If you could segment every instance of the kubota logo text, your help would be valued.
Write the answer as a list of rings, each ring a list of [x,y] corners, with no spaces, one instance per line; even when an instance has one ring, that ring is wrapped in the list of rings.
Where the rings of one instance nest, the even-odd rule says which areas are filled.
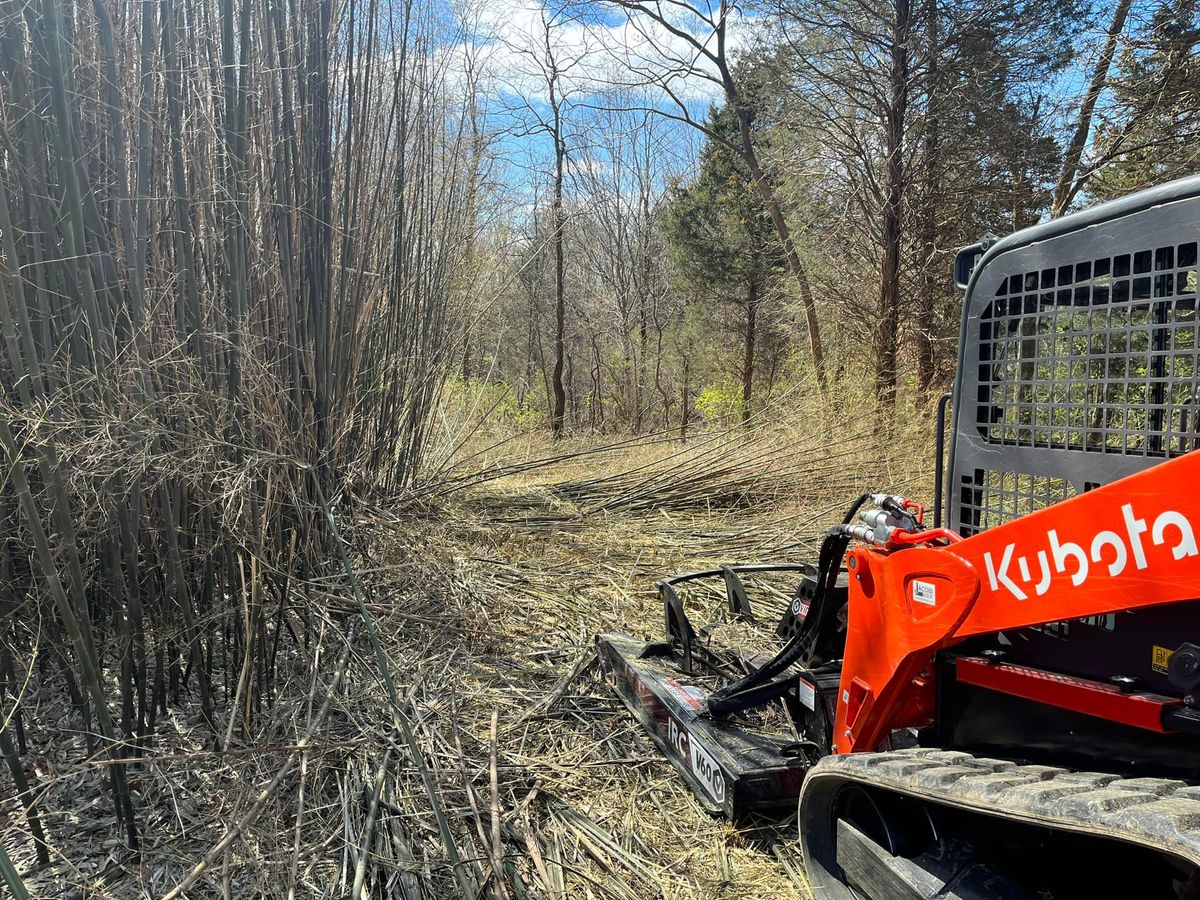
[[[1071,584],[1078,587],[1088,579],[1093,564],[1106,565],[1108,576],[1119,576],[1132,561],[1137,570],[1147,568],[1145,535],[1149,530],[1149,542],[1156,546],[1168,545],[1175,560],[1200,554],[1191,524],[1182,513],[1172,510],[1163,511],[1148,527],[1146,520],[1137,516],[1131,503],[1122,506],[1124,533],[1105,529],[1095,534],[1088,545],[1062,540],[1054,529],[1047,532],[1049,548],[1038,550],[1034,556],[1039,572],[1035,582],[1029,558],[1025,555],[1015,556],[1016,544],[1006,545],[998,563],[989,551],[983,555],[990,588],[995,592],[1002,587],[1018,600],[1026,600],[1029,586],[1040,597],[1049,588],[1053,575],[1070,572]]]

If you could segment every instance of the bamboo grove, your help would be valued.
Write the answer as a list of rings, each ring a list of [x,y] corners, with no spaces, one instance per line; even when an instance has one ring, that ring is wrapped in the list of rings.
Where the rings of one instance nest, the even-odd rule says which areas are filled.
[[[256,711],[270,701],[281,645],[308,640],[305,611],[286,608],[296,580],[322,573],[336,556],[323,504],[367,492],[395,493],[412,483],[427,442],[427,413],[437,400],[474,220],[479,145],[470,87],[440,53],[439,21],[417,3],[381,4],[376,0],[98,0],[5,0],[0,5],[0,378],[0,435],[6,472],[0,496],[0,684],[5,696],[0,748],[27,801],[35,794],[16,756],[26,742],[18,699],[24,660],[66,684],[93,752],[127,760],[146,750],[158,718],[178,706],[202,719],[214,748],[254,737]],[[138,813],[123,763],[108,766],[112,797],[129,846],[138,844]],[[28,829],[40,845],[42,830],[31,802]]]

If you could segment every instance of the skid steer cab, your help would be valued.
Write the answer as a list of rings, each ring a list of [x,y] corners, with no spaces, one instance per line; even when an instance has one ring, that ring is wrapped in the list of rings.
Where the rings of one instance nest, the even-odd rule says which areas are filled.
[[[1200,898],[1200,502],[1200,367],[1200,325],[1196,314],[1200,197],[1199,177],[1178,181],[960,251],[953,276],[965,295],[956,382],[938,407],[931,515],[918,501],[881,490],[852,499],[842,520],[827,528],[817,560],[696,571],[658,581],[665,629],[657,640],[608,633],[599,637],[600,658],[618,694],[708,809],[737,819],[798,816],[807,872],[818,898],[1131,897]]]

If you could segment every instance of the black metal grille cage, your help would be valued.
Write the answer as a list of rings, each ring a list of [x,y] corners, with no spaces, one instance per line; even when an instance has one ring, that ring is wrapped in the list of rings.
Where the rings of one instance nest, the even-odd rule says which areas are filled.
[[[1052,503],[1076,495],[1076,489],[1065,479],[996,470],[979,469],[961,479],[961,511],[963,523],[970,523],[965,527],[960,525],[963,534],[974,533],[1031,513]]]
[[[947,519],[965,535],[985,529],[1200,446],[1200,333],[1197,315],[1197,242],[1200,237],[1200,180],[1183,180],[1016,234],[998,243],[981,260],[967,294],[955,411]]]

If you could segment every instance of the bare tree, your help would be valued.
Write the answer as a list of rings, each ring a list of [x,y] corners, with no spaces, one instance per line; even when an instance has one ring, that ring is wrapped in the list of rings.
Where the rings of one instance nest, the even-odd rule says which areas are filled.
[[[812,148],[826,181],[839,181],[842,210],[836,234],[837,254],[847,258],[865,279],[877,272],[877,287],[873,297],[852,281],[844,301],[870,338],[876,397],[884,409],[894,405],[897,390],[899,339],[902,324],[900,295],[912,183],[910,135],[910,102],[918,77],[913,59],[913,14],[911,0],[789,0],[778,5],[781,54],[789,105],[818,136]],[[797,127],[795,120],[783,127]]]
[[[1118,0],[1107,33],[1105,43],[1093,69],[1066,153],[1061,174],[1055,189],[1052,204],[1052,217],[1058,217],[1064,214],[1087,181],[1087,175],[1080,176],[1080,163],[1091,132],[1093,119],[1097,102],[1108,80],[1111,65],[1132,4],[1132,0]]]
[[[537,32],[505,43],[524,63],[523,73],[537,86],[516,85],[519,102],[515,111],[518,121],[516,132],[523,135],[542,134],[549,138],[552,146],[552,202],[554,269],[554,302],[555,318],[551,421],[554,436],[561,436],[564,430],[567,404],[566,375],[569,364],[566,358],[565,212],[563,195],[568,153],[567,130],[574,89],[568,77],[588,55],[588,47],[566,50],[556,37],[557,30],[578,19],[566,10],[553,11],[540,7]]]
[[[768,211],[782,247],[789,270],[794,279],[807,326],[811,355],[819,386],[823,392],[827,385],[821,332],[808,273],[798,253],[779,197],[762,165],[754,142],[749,108],[735,74],[729,52],[728,25],[738,3],[720,0],[716,4],[699,0],[605,0],[624,11],[632,28],[655,52],[655,59],[626,58],[630,71],[662,92],[670,106],[655,111],[684,123],[731,147],[741,156]],[[727,103],[737,116],[739,139],[733,142],[711,130],[696,116],[682,92],[681,83],[689,79],[705,80],[720,86]],[[675,51],[673,44],[686,49]],[[699,26],[695,31],[686,25]]]
[[[551,27],[545,19],[545,44],[549,101],[552,112],[551,134],[554,150],[554,180],[553,213],[555,273],[555,332],[554,341],[555,361],[553,375],[554,403],[552,426],[555,436],[561,436],[564,426],[566,395],[563,381],[565,349],[565,301],[564,240],[565,218],[563,208],[563,190],[566,147],[563,137],[563,113],[559,91],[560,74],[550,38]]]
[[[746,77],[771,85],[764,94],[775,99],[770,126],[796,156],[779,165],[781,187],[793,191],[793,207],[807,209],[811,236],[826,248],[819,258],[827,294],[870,340],[877,398],[886,406],[894,402],[899,378],[899,336],[911,331],[919,391],[928,392],[939,368],[939,334],[956,317],[943,314],[956,300],[947,289],[947,251],[997,226],[997,204],[1001,199],[1023,219],[1042,208],[1058,168],[1056,145],[1039,123],[1046,74],[1067,57],[1062,36],[1064,3],[1029,0],[775,0],[774,29]],[[913,302],[899,303],[903,284],[914,286]],[[1051,159],[1045,173],[1038,166],[1046,149]]]
[[[941,128],[942,87],[939,69],[940,19],[937,0],[924,0],[923,17],[926,64],[925,91],[925,119],[922,130],[921,167],[921,200],[917,218],[919,253],[914,337],[917,373],[917,389],[921,395],[928,396],[935,377],[934,322],[938,280],[935,268],[938,257],[938,228],[941,194],[939,187],[942,163]]]
[[[1148,4],[1127,10],[1128,16],[1145,20],[1134,24],[1124,23],[1128,52],[1114,54],[1118,43],[1113,36],[1123,9],[1117,8],[1084,101],[1097,97],[1088,110],[1089,131],[1076,129],[1067,162],[1075,167],[1060,209],[1065,212],[1084,188],[1093,199],[1106,199],[1196,171],[1196,137],[1200,133],[1195,100],[1198,68],[1195,49],[1200,43],[1196,0],[1161,0],[1152,11]],[[1111,92],[1111,102],[1100,104],[1097,99],[1106,91]],[[1077,149],[1081,134],[1085,145]]]
[[[900,304],[899,300],[901,267],[902,211],[907,179],[903,154],[909,96],[911,9],[910,0],[894,0],[890,39],[890,78],[888,100],[885,110],[886,172],[886,199],[883,211],[883,255],[880,291],[880,314],[876,334],[876,395],[884,407],[894,406],[897,384],[897,354],[900,319]]]
[[[599,299],[615,312],[621,353],[621,369],[614,381],[619,406],[634,431],[641,431],[655,392],[667,407],[672,403],[661,383],[661,361],[650,345],[662,342],[665,323],[661,310],[668,291],[658,213],[669,182],[669,174],[678,164],[678,154],[669,144],[668,130],[658,118],[645,110],[625,108],[633,104],[617,101],[596,109],[586,123],[587,143],[578,148],[571,172],[580,201],[579,228],[580,263],[591,272],[604,296]]]

